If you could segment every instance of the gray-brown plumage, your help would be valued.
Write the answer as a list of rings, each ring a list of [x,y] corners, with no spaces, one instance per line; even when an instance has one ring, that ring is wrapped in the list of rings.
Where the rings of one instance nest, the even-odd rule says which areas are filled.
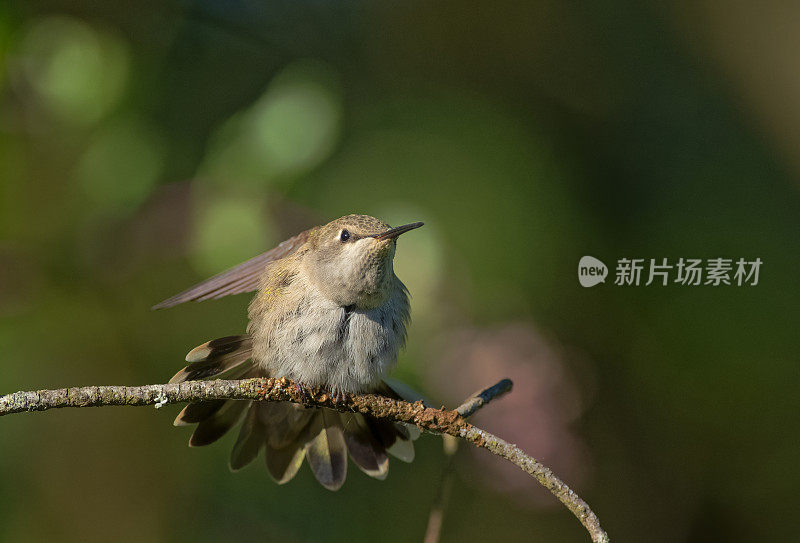
[[[214,378],[238,378],[267,376],[291,378],[303,386],[323,387],[338,395],[369,392],[400,397],[383,379],[395,364],[405,338],[409,312],[408,292],[392,271],[397,236],[423,224],[415,223],[392,229],[385,223],[371,216],[349,215],[299,234],[267,252],[158,304],[155,308],[169,307],[188,301],[209,299],[259,289],[250,306],[247,334],[212,340],[192,350],[185,358],[189,364],[169,382]],[[296,404],[222,400],[213,400],[187,405],[174,421],[176,425],[197,424],[189,444],[196,447],[214,442],[242,420],[230,460],[231,470],[242,469],[264,449],[268,473],[280,484],[293,478],[305,457],[317,480],[328,489],[337,490],[346,478],[348,452],[355,465],[370,476],[382,479],[388,474],[388,452],[405,461],[413,460],[413,440],[418,434],[417,429],[353,413],[341,413],[326,409],[308,409]]]

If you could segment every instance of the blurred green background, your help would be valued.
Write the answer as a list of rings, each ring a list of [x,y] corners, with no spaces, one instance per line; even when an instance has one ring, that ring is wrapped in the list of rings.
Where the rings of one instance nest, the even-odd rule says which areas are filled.
[[[499,2],[214,1],[154,2],[36,0],[0,6],[0,392],[90,384],[164,383],[181,365],[186,351],[204,341],[244,330],[248,295],[150,313],[151,304],[272,246],[300,230],[351,212],[374,214],[394,224],[423,220],[427,226],[401,239],[395,269],[412,291],[413,326],[396,374],[439,404],[455,405],[478,388],[511,376],[516,389],[475,419],[552,467],[591,504],[614,541],[791,541],[796,537],[800,411],[800,297],[798,291],[800,216],[800,74],[797,63],[800,9],[783,2]],[[274,486],[260,461],[233,476],[225,464],[234,435],[208,448],[187,450],[188,431],[170,426],[178,408],[68,410],[0,420],[0,541],[421,541],[444,459],[439,438],[422,436],[413,465],[393,461],[387,481],[374,481],[352,468],[343,490],[332,494],[317,485],[306,466],[288,486]],[[535,482],[488,453],[461,447],[441,541],[586,541],[580,524]],[[576,264],[587,253],[613,266],[618,258],[762,258],[761,281],[753,287],[578,286]]]

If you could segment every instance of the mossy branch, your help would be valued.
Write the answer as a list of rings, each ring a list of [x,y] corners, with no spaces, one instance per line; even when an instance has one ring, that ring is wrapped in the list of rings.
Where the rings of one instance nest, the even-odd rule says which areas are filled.
[[[69,407],[136,406],[154,405],[160,407],[167,404],[219,399],[270,401],[287,401],[314,407],[324,407],[340,411],[355,411],[378,418],[413,424],[428,432],[446,434],[466,440],[515,464],[552,492],[583,524],[594,542],[608,542],[609,538],[601,527],[598,519],[587,504],[549,469],[514,445],[468,423],[465,419],[491,400],[510,390],[511,382],[507,379],[475,395],[456,410],[428,408],[421,402],[410,403],[370,394],[352,396],[343,401],[336,401],[331,394],[323,390],[313,390],[305,395],[291,380],[271,378],[255,378],[240,380],[190,381],[181,383],[138,386],[94,386],[47,390],[17,392],[0,397],[0,416],[17,413]]]

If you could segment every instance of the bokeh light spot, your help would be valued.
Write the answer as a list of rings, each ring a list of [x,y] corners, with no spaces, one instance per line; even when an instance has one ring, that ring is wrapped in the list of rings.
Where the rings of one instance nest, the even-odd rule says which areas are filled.
[[[198,272],[205,275],[215,274],[267,250],[272,239],[270,226],[267,222],[263,208],[259,201],[248,198],[215,195],[207,198],[199,204],[195,226],[192,254],[192,263]]]
[[[158,133],[138,121],[130,119],[116,122],[98,131],[90,142],[78,165],[77,174],[78,183],[87,195],[99,206],[114,209],[136,207],[146,198],[156,183],[162,171],[164,156]]]
[[[252,119],[252,144],[256,149],[262,148],[272,162],[274,169],[282,173],[296,172],[312,168],[329,155],[335,142],[341,118],[341,105],[339,96],[331,87],[330,76],[320,65],[303,63],[289,68],[277,77],[264,97],[255,106]]]
[[[300,61],[289,66],[274,78],[265,92],[251,107],[231,117],[212,138],[209,152],[201,169],[201,177],[217,183],[236,183],[241,186],[259,185],[277,180],[291,181],[314,168],[330,156],[340,135],[342,114],[342,97],[336,75],[327,65],[313,61]]]
[[[128,51],[123,41],[107,32],[101,32],[78,20],[66,17],[52,17],[35,22],[25,35],[21,46],[20,59],[24,74],[41,99],[45,107],[58,116],[76,123],[92,123],[108,112],[118,101],[124,89],[129,69]]]

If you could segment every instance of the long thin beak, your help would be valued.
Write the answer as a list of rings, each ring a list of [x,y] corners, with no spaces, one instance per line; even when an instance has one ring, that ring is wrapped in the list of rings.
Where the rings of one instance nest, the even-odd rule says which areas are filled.
[[[396,238],[400,235],[411,230],[421,227],[425,223],[421,222],[412,223],[392,228],[380,234],[373,236],[375,238],[379,240],[387,240]]]

